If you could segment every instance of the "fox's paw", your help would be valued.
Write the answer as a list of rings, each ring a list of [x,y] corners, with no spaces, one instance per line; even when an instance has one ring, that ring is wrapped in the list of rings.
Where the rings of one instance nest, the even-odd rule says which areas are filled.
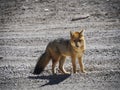
[[[64,70],[59,70],[59,73],[66,74],[71,74],[71,73]]]
[[[70,72],[66,72],[63,74],[72,74]]]
[[[81,70],[82,73],[88,73],[84,70]]]

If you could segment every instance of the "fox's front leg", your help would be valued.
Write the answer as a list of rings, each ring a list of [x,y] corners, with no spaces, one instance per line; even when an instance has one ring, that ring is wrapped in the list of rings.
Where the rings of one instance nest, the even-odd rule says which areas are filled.
[[[82,57],[78,57],[78,59],[80,67],[81,72],[86,73],[86,71],[84,69],[83,58]]]
[[[76,73],[76,57],[74,56],[70,57],[72,58],[72,63],[73,69],[73,73]]]

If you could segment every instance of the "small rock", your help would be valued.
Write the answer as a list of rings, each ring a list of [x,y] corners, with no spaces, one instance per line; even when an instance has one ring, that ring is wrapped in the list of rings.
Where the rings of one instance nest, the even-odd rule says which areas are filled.
[[[48,11],[50,10],[46,8],[46,9],[43,10]]]

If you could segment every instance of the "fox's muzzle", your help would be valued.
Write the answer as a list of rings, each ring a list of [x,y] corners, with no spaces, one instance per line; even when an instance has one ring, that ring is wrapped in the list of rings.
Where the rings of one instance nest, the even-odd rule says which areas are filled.
[[[80,47],[80,42],[75,42],[75,46],[77,47]]]

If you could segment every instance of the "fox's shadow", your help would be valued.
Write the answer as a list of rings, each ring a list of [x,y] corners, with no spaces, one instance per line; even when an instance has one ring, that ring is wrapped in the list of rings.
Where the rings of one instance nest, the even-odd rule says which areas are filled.
[[[49,85],[53,85],[58,84],[66,79],[72,75],[67,74],[69,75],[56,75],[42,76],[30,76],[27,78],[32,79],[44,79],[45,81],[45,79],[49,80],[49,82],[41,86],[41,87],[44,86]]]

